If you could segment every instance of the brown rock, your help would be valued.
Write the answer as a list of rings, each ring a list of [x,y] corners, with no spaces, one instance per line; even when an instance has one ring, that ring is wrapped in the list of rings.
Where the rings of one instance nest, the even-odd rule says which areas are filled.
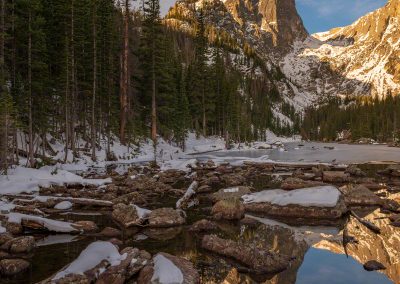
[[[210,231],[215,230],[219,227],[213,222],[205,219],[203,219],[196,222],[191,226],[189,230],[198,232],[201,231]]]
[[[90,232],[94,232],[98,230],[98,226],[92,221],[78,221],[71,225],[74,229],[80,230],[86,233]]]
[[[6,221],[5,222],[4,220],[3,225],[9,233],[13,235],[17,235],[21,234],[24,230],[22,225],[19,223],[14,223]]]
[[[222,239],[215,235],[207,235],[203,237],[202,244],[202,248],[206,249],[221,255],[232,258],[241,263],[247,266],[258,273],[276,273],[285,270],[289,266],[290,258],[285,256],[261,249],[261,251],[254,246],[249,246],[232,241],[233,240]]]
[[[243,195],[251,193],[253,189],[251,187],[243,186],[240,186],[236,187],[221,189],[217,192],[211,195],[211,198],[213,202],[217,202],[222,200],[231,199],[240,199]]]
[[[213,207],[211,212],[214,218],[218,220],[224,219],[227,220],[239,220],[243,218],[244,217],[245,209],[244,205],[242,204],[240,200],[236,199],[228,199],[226,200],[222,200],[216,203]]]
[[[313,181],[309,181],[298,178],[289,177],[282,182],[281,188],[285,190],[293,190],[298,189],[311,187],[320,186],[324,184],[323,182]]]
[[[183,211],[179,210],[175,210],[171,208],[158,208],[160,209],[153,210],[149,215],[148,221],[150,227],[169,227],[183,225],[186,221],[185,215]]]
[[[7,242],[1,246],[1,249],[8,251],[11,253],[19,254],[20,253],[28,253],[32,251],[34,249],[35,245],[35,241],[34,237],[30,236],[25,236],[21,237],[15,238]]]
[[[13,238],[12,235],[7,232],[5,233],[0,234],[0,246],[11,240]]]
[[[350,180],[350,176],[344,172],[338,171],[324,171],[322,177],[324,182],[333,183],[342,183],[347,182]]]
[[[22,272],[28,269],[30,265],[31,264],[27,261],[22,259],[2,259],[4,260],[0,260],[0,274],[6,276],[12,276]]]
[[[113,238],[116,237],[120,237],[121,235],[121,231],[115,228],[109,227],[107,227],[103,229],[99,234],[100,235],[107,237]]]
[[[242,175],[236,173],[234,174],[226,174],[220,177],[221,181],[225,184],[225,186],[231,187],[229,186],[239,186],[244,184],[246,180]]]
[[[128,205],[122,203],[118,203],[120,204],[115,205],[113,209],[112,215],[112,219],[125,227],[128,227],[136,225],[140,225],[143,221],[143,220],[139,218],[136,208],[130,204]]]
[[[339,189],[344,196],[345,204],[348,206],[373,206],[382,204],[383,201],[376,195],[366,187],[362,185],[357,185],[359,186],[354,187],[351,185],[348,185],[344,186]]]

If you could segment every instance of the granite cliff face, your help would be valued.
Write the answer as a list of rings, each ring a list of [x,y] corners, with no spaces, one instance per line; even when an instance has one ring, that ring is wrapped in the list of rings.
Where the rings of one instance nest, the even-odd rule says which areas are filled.
[[[292,51],[282,59],[280,64],[286,75],[299,85],[304,92],[313,93],[318,97],[324,97],[328,95],[369,95],[382,97],[391,94],[396,95],[400,94],[400,0],[391,0],[383,7],[361,18],[351,25],[346,27],[332,29],[331,31],[315,34],[303,41],[295,42]]]
[[[265,64],[268,70],[273,70],[281,75],[274,83],[283,99],[292,104],[300,111],[312,103],[321,103],[331,96],[376,96],[383,97],[389,94],[400,95],[400,0],[391,0],[383,7],[361,18],[351,25],[326,32],[312,35],[308,34],[296,9],[295,0],[179,0],[167,17],[167,23],[183,30],[189,30],[195,16],[195,12],[202,8],[206,15],[208,25],[212,27],[215,31],[224,32],[230,36],[242,50],[250,47]],[[176,10],[186,17],[176,17]]]
[[[287,0],[283,1],[275,0],[226,0],[224,3],[227,9],[232,15],[235,20],[239,23],[242,28],[249,29],[253,28],[257,32],[261,31],[267,34],[271,39],[271,44],[273,47],[284,48],[290,47],[296,39],[302,40],[306,38],[308,34],[304,27],[303,23],[296,9],[294,0]]]

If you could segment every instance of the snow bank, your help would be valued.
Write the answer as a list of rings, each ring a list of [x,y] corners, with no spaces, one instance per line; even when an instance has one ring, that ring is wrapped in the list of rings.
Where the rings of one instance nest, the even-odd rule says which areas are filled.
[[[0,213],[7,213],[14,209],[15,207],[15,205],[5,200],[0,200]]]
[[[78,230],[74,228],[73,228],[71,223],[61,221],[53,220],[36,216],[29,215],[18,213],[10,213],[5,216],[8,217],[8,222],[20,224],[22,220],[27,220],[36,222],[42,225],[50,231],[55,232],[67,233],[70,232],[75,232]]]
[[[154,258],[154,272],[153,276],[151,280],[151,283],[169,284],[179,284],[183,283],[184,278],[182,273],[180,269],[171,261],[167,258],[160,254],[157,254]]]
[[[265,202],[274,204],[282,206],[291,205],[298,205],[306,207],[312,206],[319,207],[335,207],[338,201],[340,196],[340,192],[336,187],[330,186],[318,186],[320,187],[315,187],[299,189],[291,191],[286,191],[278,189],[276,190],[267,190],[242,196],[244,203],[260,203]]]
[[[7,232],[5,231],[7,230],[3,227],[2,226],[0,223],[0,234]]]
[[[127,255],[126,254],[122,255],[119,253],[117,249],[112,243],[103,241],[97,241],[90,244],[86,249],[82,251],[78,258],[71,263],[67,268],[62,271],[58,272],[52,280],[57,280],[63,278],[68,275],[73,274],[78,274],[83,275],[83,273],[93,268],[98,265],[101,261],[106,260],[113,266],[120,265],[121,261],[125,259]]]
[[[14,169],[10,169],[8,175],[4,176],[0,176],[0,194],[10,194],[31,193],[39,190],[39,187],[48,187],[52,185],[57,185],[76,184],[100,186],[112,182],[112,179],[85,179],[77,175],[64,170],[57,170],[53,167],[43,167],[39,169],[24,168],[24,167],[19,166]]]
[[[54,206],[54,209],[61,210],[67,210],[72,208],[73,204],[71,202],[67,201],[63,201],[59,203]]]

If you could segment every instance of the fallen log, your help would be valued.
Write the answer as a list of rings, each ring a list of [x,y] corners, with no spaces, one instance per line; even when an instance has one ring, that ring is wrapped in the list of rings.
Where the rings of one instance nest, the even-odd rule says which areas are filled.
[[[373,223],[366,220],[364,220],[360,217],[352,210],[350,210],[351,215],[354,217],[362,224],[373,232],[377,234],[380,234],[381,232],[380,228],[378,227],[374,224]]]

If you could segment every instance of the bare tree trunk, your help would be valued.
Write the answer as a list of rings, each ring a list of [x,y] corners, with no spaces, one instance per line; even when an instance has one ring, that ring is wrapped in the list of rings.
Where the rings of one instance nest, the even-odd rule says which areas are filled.
[[[152,74],[152,98],[151,119],[151,137],[156,153],[157,137],[157,122],[156,101],[156,86],[155,65],[155,43],[153,39],[152,48],[152,66],[151,70]],[[154,158],[156,161],[156,154]]]
[[[28,84],[29,108],[28,112],[29,112],[28,116],[29,122],[28,128],[29,134],[29,155],[28,159],[29,161],[30,167],[35,167],[34,152],[33,130],[33,119],[32,110],[33,106],[32,89],[32,33],[31,29],[32,13],[30,9],[29,11],[29,18],[28,31],[29,35],[28,44]]]
[[[74,108],[77,92],[77,82],[76,78],[75,49],[74,34],[75,36],[75,17],[74,0],[71,0],[71,33],[70,37],[71,43],[70,47],[71,49],[71,88],[71,104],[70,127],[70,141],[71,149],[73,153],[73,160],[77,155],[75,145],[75,106]]]
[[[206,128],[206,116],[205,99],[205,93],[204,86],[205,82],[203,80],[202,95],[202,104],[203,112],[202,110],[203,115],[202,120],[203,136],[206,137],[207,133]]]
[[[68,106],[69,102],[69,75],[69,47],[67,47],[66,50],[67,54],[66,59],[67,64],[66,65],[66,79],[65,98],[65,150],[64,163],[67,162],[68,156],[68,152],[69,132],[69,110]],[[68,37],[67,35],[67,41],[66,41],[68,44]]]
[[[129,57],[129,17],[130,13],[129,6],[129,0],[125,0],[125,6],[124,29],[124,43],[122,60],[121,79],[121,84],[120,89],[121,87],[120,104],[121,109],[120,112],[120,138],[121,144],[125,145],[126,141],[125,134],[127,121],[128,103],[128,97],[129,75],[128,63]]]
[[[92,105],[92,120],[91,131],[92,161],[96,161],[96,139],[95,118],[95,104],[96,100],[97,82],[97,44],[96,13],[96,3],[94,3],[93,12],[93,84]]]

